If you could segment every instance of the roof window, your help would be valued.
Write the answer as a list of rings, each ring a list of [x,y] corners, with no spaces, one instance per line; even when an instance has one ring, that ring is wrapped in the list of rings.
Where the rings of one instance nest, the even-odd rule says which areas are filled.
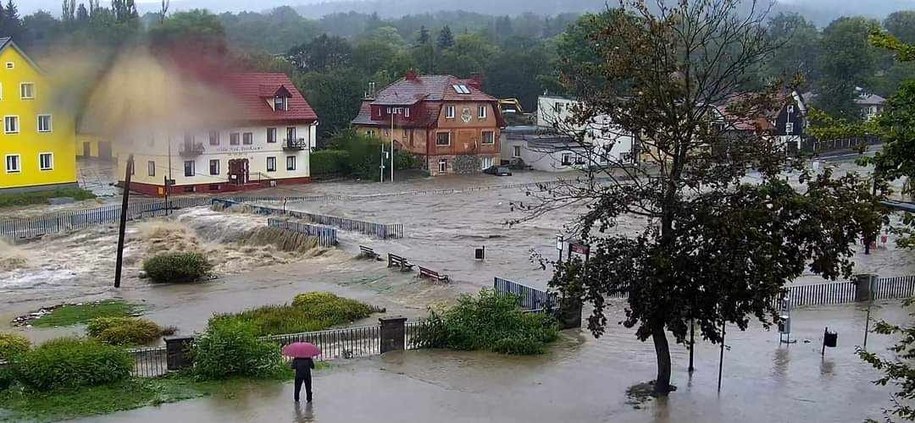
[[[471,94],[471,92],[467,86],[463,84],[456,84],[451,86],[453,87],[453,88],[456,93],[461,94]]]

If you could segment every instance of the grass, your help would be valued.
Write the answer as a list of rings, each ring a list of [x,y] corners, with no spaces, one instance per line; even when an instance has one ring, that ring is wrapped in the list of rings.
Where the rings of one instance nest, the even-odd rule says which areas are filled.
[[[233,379],[218,381],[198,381],[189,375],[178,374],[154,379],[134,378],[119,383],[103,386],[38,394],[15,389],[0,393],[0,422],[28,421],[51,422],[107,414],[115,412],[209,396],[232,399],[240,392],[281,382],[292,380],[294,375],[291,370],[270,379]],[[320,370],[328,368],[329,364],[318,362],[316,367]]]
[[[352,322],[367,317],[376,312],[383,312],[384,310],[353,300],[322,292],[312,292],[297,296],[293,304],[277,305],[270,305],[247,310],[238,313],[217,315],[210,319],[210,324],[230,321],[247,323],[254,326],[258,336],[298,333],[322,330],[335,326]]]
[[[104,301],[89,303],[84,303],[80,305],[66,305],[52,310],[49,314],[42,316],[31,322],[32,326],[37,327],[56,327],[69,326],[87,323],[92,319],[105,317],[128,317],[137,313],[141,309],[136,305],[119,300],[102,300]]]
[[[78,201],[96,198],[96,195],[89,191],[79,188],[65,188],[55,190],[5,194],[0,195],[0,208],[34,205],[37,204],[47,204],[50,198],[63,197],[69,197]]]

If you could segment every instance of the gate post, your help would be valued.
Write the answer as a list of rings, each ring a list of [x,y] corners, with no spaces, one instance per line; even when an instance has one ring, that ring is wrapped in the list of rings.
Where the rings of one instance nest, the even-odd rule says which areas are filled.
[[[194,363],[190,352],[194,339],[193,337],[169,337],[164,339],[166,344],[166,352],[167,370],[174,371],[191,367]]]
[[[390,351],[401,351],[405,350],[405,323],[407,319],[403,317],[392,317],[390,318],[380,318],[379,321],[381,326],[380,331],[381,342],[380,345],[380,352],[383,354]]]
[[[856,287],[855,294],[855,302],[861,302],[872,301],[873,299],[874,292],[872,292],[873,286],[878,276],[874,274],[859,274],[855,276],[855,283]]]
[[[572,329],[581,328],[582,324],[583,301],[579,298],[563,297],[559,303],[558,318],[561,329]]]

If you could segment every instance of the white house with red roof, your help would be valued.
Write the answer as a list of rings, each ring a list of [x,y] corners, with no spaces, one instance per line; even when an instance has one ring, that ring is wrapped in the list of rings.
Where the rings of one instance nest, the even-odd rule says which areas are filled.
[[[481,78],[462,79],[449,75],[419,75],[410,70],[405,77],[385,88],[372,97],[365,100],[358,115],[352,122],[357,131],[380,138],[384,142],[393,142],[398,149],[406,150],[423,158],[424,167],[433,175],[449,173],[474,173],[500,163],[500,130],[506,126],[496,99],[481,90]]]
[[[316,144],[317,115],[286,74],[278,73],[244,73],[226,75],[215,83],[222,94],[198,100],[222,103],[209,105],[209,109],[219,112],[205,114],[206,118],[188,125],[173,124],[163,131],[161,123],[139,136],[133,136],[128,150],[119,154],[118,178],[122,183],[126,170],[126,153],[133,153],[135,166],[130,186],[132,190],[151,195],[164,195],[167,180],[171,182],[169,192],[174,194],[234,191],[287,184],[307,183],[310,179],[309,156]]]

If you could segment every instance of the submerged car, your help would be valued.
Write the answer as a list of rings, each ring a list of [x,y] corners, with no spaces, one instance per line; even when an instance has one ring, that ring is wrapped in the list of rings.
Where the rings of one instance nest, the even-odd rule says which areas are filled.
[[[485,173],[497,176],[511,176],[512,174],[511,170],[505,166],[492,166],[484,170],[484,174]]]

